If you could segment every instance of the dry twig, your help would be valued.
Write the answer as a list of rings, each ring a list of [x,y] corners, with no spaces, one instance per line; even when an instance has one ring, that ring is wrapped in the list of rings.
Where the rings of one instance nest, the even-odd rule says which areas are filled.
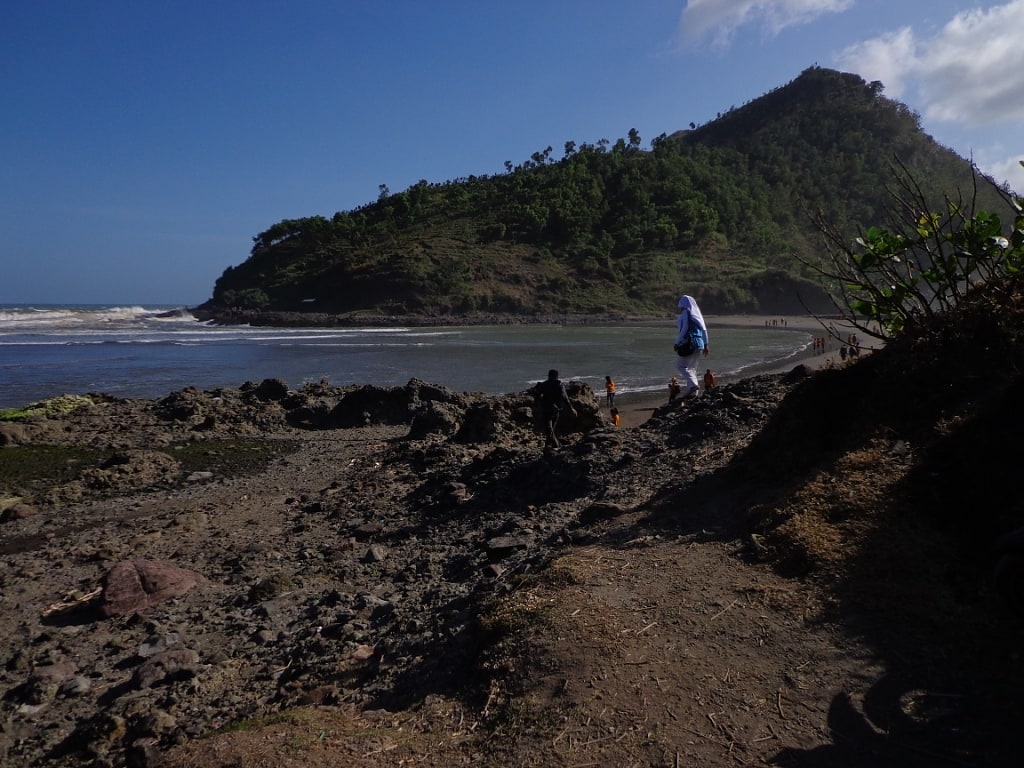
[[[102,586],[97,588],[83,595],[76,597],[69,595],[47,607],[42,613],[42,617],[48,617],[56,614],[60,614],[84,605],[100,595],[102,591]]]
[[[738,599],[734,599],[730,604],[720,611],[714,615],[709,619],[709,623],[715,620],[721,616],[732,608],[738,603]]]

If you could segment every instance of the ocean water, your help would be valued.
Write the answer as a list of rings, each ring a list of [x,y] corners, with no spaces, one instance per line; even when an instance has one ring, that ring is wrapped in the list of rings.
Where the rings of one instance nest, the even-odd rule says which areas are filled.
[[[416,378],[458,391],[497,394],[521,391],[545,377],[548,368],[557,368],[564,380],[583,380],[602,393],[605,375],[615,378],[621,398],[632,393],[662,391],[675,371],[674,322],[611,326],[549,325],[295,329],[219,326],[200,322],[179,307],[133,306],[0,306],[0,408],[19,407],[47,397],[69,393],[101,392],[120,397],[156,398],[191,385],[201,389],[236,388],[246,382],[281,377],[293,388],[326,379],[331,385],[371,384],[396,387]],[[708,316],[712,353],[705,363],[723,383],[795,361],[812,343],[811,334],[763,326],[763,321],[752,317],[750,328],[715,327],[714,317]]]

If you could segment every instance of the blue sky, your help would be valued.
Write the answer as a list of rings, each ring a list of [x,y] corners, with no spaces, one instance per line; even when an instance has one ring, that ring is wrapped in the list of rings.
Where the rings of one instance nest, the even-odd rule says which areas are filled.
[[[711,119],[792,80],[812,64],[857,73],[921,114],[925,131],[1018,191],[1024,190],[1024,130],[1024,0],[996,2],[937,0],[561,0],[281,0],[140,2],[136,0],[7,0],[0,9],[0,303],[197,304],[210,297],[215,278],[247,257],[254,236],[279,220],[348,210],[375,199],[382,183],[395,193],[422,179],[439,182],[463,176],[501,173],[507,159],[517,164],[551,145],[557,158],[566,142],[616,141],[636,127],[646,147],[653,137]]]

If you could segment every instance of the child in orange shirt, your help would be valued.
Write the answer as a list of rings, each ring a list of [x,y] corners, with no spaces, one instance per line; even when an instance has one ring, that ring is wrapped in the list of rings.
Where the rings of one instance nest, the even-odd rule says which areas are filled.
[[[614,404],[616,392],[616,385],[614,381],[610,376],[605,376],[605,385],[608,408],[614,408]]]
[[[668,386],[668,402],[671,403],[677,399],[681,392],[681,386],[678,381],[678,377],[672,376]]]

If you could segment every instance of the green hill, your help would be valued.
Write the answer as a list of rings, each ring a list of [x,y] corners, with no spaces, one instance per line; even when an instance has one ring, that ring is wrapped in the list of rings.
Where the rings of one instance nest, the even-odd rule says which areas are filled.
[[[234,308],[339,314],[614,313],[661,314],[670,311],[680,290],[695,295],[707,311],[780,313],[831,310],[832,304],[804,263],[820,254],[823,242],[814,221],[821,216],[851,236],[887,219],[893,163],[898,159],[924,188],[952,194],[978,192],[981,207],[1002,212],[1006,204],[989,184],[977,184],[971,164],[922,132],[918,116],[906,106],[881,96],[881,83],[867,83],[857,76],[814,67],[777,89],[702,126],[654,138],[646,150],[636,130],[616,142],[566,143],[558,160],[550,146],[517,166],[507,162],[504,173],[433,183],[424,180],[397,194],[382,187],[380,199],[353,210],[278,222],[256,236],[249,259],[224,271],[204,309],[213,312]]]

